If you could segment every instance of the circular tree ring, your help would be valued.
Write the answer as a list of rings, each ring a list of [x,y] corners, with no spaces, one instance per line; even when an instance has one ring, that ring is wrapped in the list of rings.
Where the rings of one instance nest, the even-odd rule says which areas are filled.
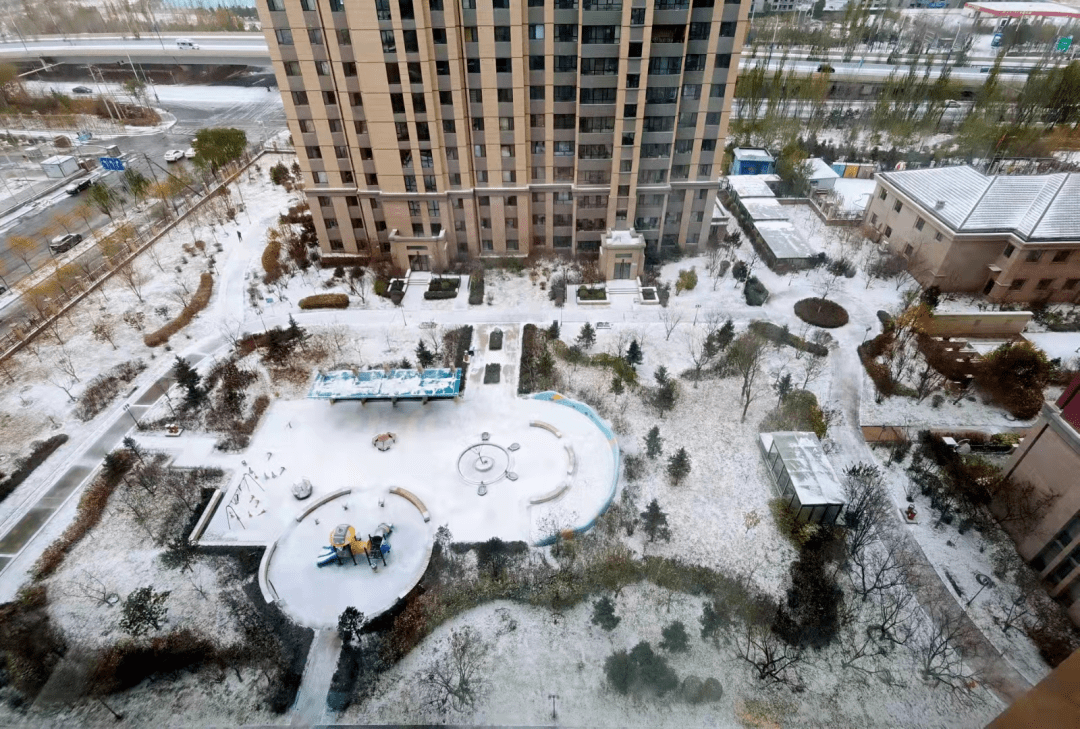
[[[837,328],[846,325],[849,320],[848,312],[840,305],[827,299],[813,297],[798,301],[794,306],[794,312],[802,320],[812,325],[824,328]]]
[[[463,450],[458,459],[457,466],[459,474],[465,482],[474,485],[489,485],[503,479],[511,467],[509,451],[501,446],[488,442],[480,442],[469,446]]]

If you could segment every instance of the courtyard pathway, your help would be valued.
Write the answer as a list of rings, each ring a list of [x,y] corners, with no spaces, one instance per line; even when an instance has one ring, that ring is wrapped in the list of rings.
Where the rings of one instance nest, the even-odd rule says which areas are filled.
[[[342,644],[337,631],[333,629],[316,631],[315,638],[311,645],[302,680],[291,715],[291,725],[309,727],[327,723],[327,715],[329,711],[326,701]]]

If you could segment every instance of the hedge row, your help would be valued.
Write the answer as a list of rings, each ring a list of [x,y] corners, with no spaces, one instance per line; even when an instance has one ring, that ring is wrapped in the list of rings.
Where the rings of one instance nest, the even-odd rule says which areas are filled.
[[[68,436],[64,434],[58,434],[46,440],[35,443],[32,447],[30,454],[17,460],[15,464],[15,469],[10,476],[0,481],[0,500],[1,502],[32,474],[34,470],[44,462],[51,454],[68,440]]]
[[[160,346],[168,342],[169,338],[175,334],[192,321],[194,317],[208,305],[213,289],[213,277],[211,273],[205,271],[201,276],[200,284],[198,289],[188,305],[184,307],[179,316],[166,324],[158,330],[144,336],[145,346],[152,347]]]
[[[146,369],[145,363],[140,359],[121,363],[90,381],[80,397],[75,412],[76,416],[85,422],[91,420],[108,406],[120,392],[122,386],[134,380],[136,376]]]
[[[130,457],[123,451],[118,451],[126,467],[109,470],[103,470],[83,494],[78,504],[76,517],[59,538],[48,546],[35,564],[33,571],[34,578],[40,580],[52,574],[59,566],[70,551],[100,520],[103,515],[110,496],[121,482],[126,471],[130,466]]]
[[[484,278],[483,269],[479,269],[473,272],[470,278],[469,289],[470,287],[468,303],[471,305],[479,305],[483,303],[484,299]]]
[[[430,300],[453,299],[457,297],[458,293],[457,289],[452,290],[436,291],[429,290],[424,292],[423,299]]]
[[[820,344],[810,342],[793,334],[788,330],[770,322],[758,320],[751,322],[749,328],[765,338],[776,343],[786,345],[811,354],[824,357],[828,355],[828,348]]]
[[[349,295],[341,293],[329,293],[327,294],[318,294],[302,298],[299,302],[299,306],[302,310],[326,308],[334,308],[343,309],[348,307],[349,303]]]
[[[526,324],[523,329],[519,375],[518,394],[523,394],[545,391],[554,388],[554,359],[547,346],[547,335],[534,324]]]

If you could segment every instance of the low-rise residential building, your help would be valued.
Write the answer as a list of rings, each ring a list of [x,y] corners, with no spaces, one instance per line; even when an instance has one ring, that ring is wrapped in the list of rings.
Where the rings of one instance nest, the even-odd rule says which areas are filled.
[[[1020,553],[1044,579],[1052,596],[1066,604],[1073,620],[1080,625],[1080,482],[1075,475],[1080,472],[1080,376],[1069,386],[1056,403],[1045,403],[1041,415],[1029,431],[1009,462],[1004,473],[1016,484],[1029,483],[1034,486],[1036,496],[1054,493],[1061,494],[1034,525],[1014,525],[1008,527]]]
[[[879,232],[892,250],[906,257],[909,271],[925,288],[934,285],[947,292],[981,292],[995,302],[1080,302],[1080,173],[1068,173],[1022,176],[989,176],[967,166],[878,173],[875,192],[866,211],[865,222]]]

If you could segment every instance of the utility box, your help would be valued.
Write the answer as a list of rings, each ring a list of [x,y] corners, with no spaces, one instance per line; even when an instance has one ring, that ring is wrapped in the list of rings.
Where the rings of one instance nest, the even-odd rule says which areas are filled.
[[[74,156],[66,155],[57,155],[42,161],[41,166],[48,178],[62,179],[67,177],[76,173],[81,169],[78,161]]]

